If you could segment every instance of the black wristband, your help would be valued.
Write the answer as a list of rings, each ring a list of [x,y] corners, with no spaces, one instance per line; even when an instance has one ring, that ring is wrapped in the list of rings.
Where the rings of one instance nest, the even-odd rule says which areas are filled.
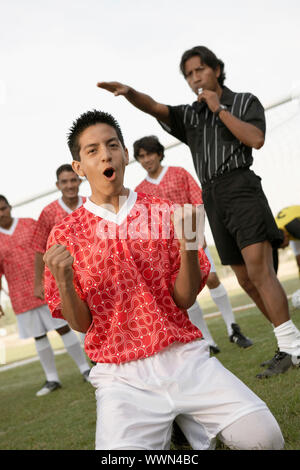
[[[214,113],[215,116],[219,116],[219,113],[223,110],[227,111],[228,110],[226,106],[221,104],[220,105],[219,107]]]

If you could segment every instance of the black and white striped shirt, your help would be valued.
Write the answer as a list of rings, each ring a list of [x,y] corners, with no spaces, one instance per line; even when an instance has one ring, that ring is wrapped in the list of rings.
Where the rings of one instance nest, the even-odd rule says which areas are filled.
[[[204,102],[200,103],[197,101],[190,105],[169,106],[171,127],[161,122],[160,123],[165,130],[189,146],[193,158],[195,169],[201,184],[207,183],[217,177],[230,172],[238,168],[246,168],[251,166],[253,162],[252,149],[238,140],[223,123],[221,120],[212,113]],[[265,119],[264,108],[258,99],[253,95],[249,93],[235,93],[224,86],[220,102],[225,105],[232,114],[243,121],[253,124],[265,133]]]

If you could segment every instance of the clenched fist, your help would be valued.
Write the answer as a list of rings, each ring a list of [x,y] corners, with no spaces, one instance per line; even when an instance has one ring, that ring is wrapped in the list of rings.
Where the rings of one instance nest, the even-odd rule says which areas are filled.
[[[68,284],[73,282],[73,278],[74,274],[73,269],[73,263],[74,259],[66,247],[62,245],[53,245],[45,254],[43,259],[45,263],[48,267],[55,279],[58,285],[61,284]]]
[[[190,250],[197,250],[199,245],[203,247],[204,241],[204,228],[205,214],[203,205],[195,206],[191,204],[185,204],[184,206],[176,208],[173,214],[173,221],[176,235],[180,242],[182,248]]]

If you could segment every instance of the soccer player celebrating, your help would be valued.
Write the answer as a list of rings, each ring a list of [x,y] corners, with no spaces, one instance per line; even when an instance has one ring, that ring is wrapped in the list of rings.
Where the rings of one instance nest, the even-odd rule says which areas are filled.
[[[33,248],[33,239],[37,223],[33,218],[13,218],[11,214],[11,207],[4,196],[0,194],[0,279],[3,274],[8,282],[9,294],[14,312],[16,316],[20,338],[34,338],[36,348],[41,364],[46,376],[46,382],[36,395],[43,396],[61,387],[55,363],[54,354],[47,335],[48,331],[55,330],[60,334],[68,352],[74,360],[83,376],[87,382],[90,369],[79,342],[76,334],[70,329],[65,320],[52,318],[45,300],[40,299],[34,296],[34,268],[35,252]],[[5,314],[0,306],[0,316]]]
[[[164,148],[156,136],[146,136],[134,142],[134,156],[148,173],[146,177],[135,189],[136,192],[149,193],[165,199],[168,199],[175,203],[183,205],[188,203],[196,205],[203,204],[201,189],[190,174],[183,168],[162,166],[161,162],[164,157]],[[229,299],[226,291],[223,285],[218,278],[213,260],[210,254],[208,247],[204,250],[210,262],[211,266],[210,273],[206,283],[210,291],[212,299],[220,310],[225,323],[230,341],[243,348],[248,348],[253,344],[251,340],[243,335],[239,327],[236,323]],[[211,353],[217,353],[220,351],[209,330],[203,317],[203,312],[197,300],[192,307],[188,310],[190,320],[199,328],[210,345]]]
[[[69,134],[68,142],[73,158],[73,168],[80,177],[86,176],[91,188],[91,197],[79,208],[52,229],[45,255],[45,295],[53,316],[65,318],[74,329],[86,332],[85,349],[91,360],[97,362],[90,375],[91,383],[96,387],[97,411],[96,448],[115,450],[167,449],[170,442],[172,423],[175,418],[194,449],[208,449],[213,447],[216,435],[231,447],[241,449],[282,449],[283,439],[278,424],[266,405],[236,377],[223,367],[215,357],[209,357],[208,343],[202,339],[201,331],[190,322],[186,311],[195,301],[197,295],[206,282],[210,266],[204,251],[198,248],[204,240],[204,207],[188,206],[183,214],[182,206],[173,211],[171,202],[149,195],[136,193],[124,187],[123,181],[128,154],[119,125],[111,115],[95,110],[83,114],[74,122]]]

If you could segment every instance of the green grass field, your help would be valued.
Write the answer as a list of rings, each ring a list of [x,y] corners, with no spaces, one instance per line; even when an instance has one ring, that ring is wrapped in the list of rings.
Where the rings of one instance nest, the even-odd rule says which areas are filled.
[[[67,354],[56,355],[56,363],[63,388],[45,397],[35,397],[35,393],[41,386],[44,380],[43,371],[38,361],[27,365],[0,372],[0,395],[1,411],[0,450],[94,450],[94,440],[96,417],[94,390],[90,384],[84,382],[75,365]],[[289,370],[285,374],[265,380],[259,380],[254,377],[260,370],[259,363],[272,357],[276,348],[275,340],[271,327],[255,307],[236,313],[236,319],[242,329],[254,342],[254,346],[247,350],[242,350],[228,341],[224,322],[221,317],[209,318],[207,323],[222,352],[217,356],[222,363],[242,380],[266,402],[279,423],[286,442],[286,450],[300,450],[300,369]],[[238,289],[229,293],[233,306],[251,303],[249,298]],[[299,279],[295,277],[282,282],[288,295],[299,288]],[[207,295],[200,301],[205,313],[216,309]],[[300,310],[291,309],[291,315],[295,324],[300,328]],[[11,360],[17,360],[24,356],[21,348],[17,348],[18,353],[10,356]],[[31,344],[25,346],[27,357],[36,354]],[[61,341],[58,337],[55,341],[55,348],[61,347]],[[220,444],[217,449],[225,449]]]

